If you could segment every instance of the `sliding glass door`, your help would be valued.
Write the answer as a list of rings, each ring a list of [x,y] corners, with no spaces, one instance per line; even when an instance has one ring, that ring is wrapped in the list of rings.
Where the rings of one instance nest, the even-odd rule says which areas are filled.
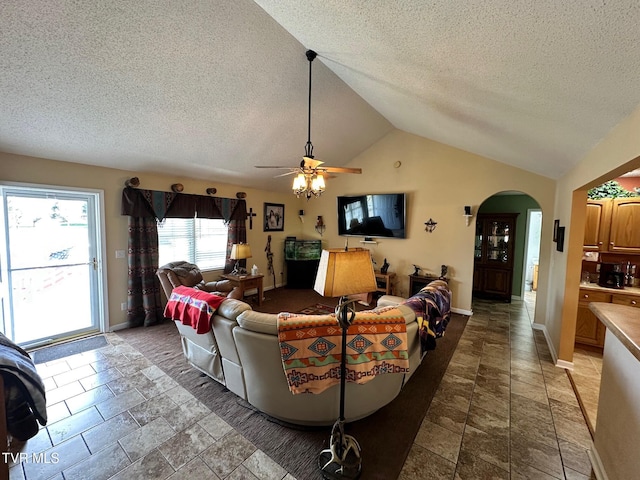
[[[99,195],[95,193],[52,189],[0,186],[2,193],[3,246],[2,255],[3,321],[1,327],[4,333],[15,342],[27,348],[86,333],[100,331],[103,300],[102,294],[99,222]]]

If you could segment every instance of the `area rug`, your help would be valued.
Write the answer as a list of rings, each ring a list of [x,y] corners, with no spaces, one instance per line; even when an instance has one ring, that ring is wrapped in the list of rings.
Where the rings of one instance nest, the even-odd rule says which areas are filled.
[[[118,335],[144,355],[249,440],[299,480],[322,479],[317,464],[319,452],[327,446],[330,434],[330,427],[310,428],[284,424],[260,412],[218,383],[189,366],[182,353],[178,332],[172,322],[165,322],[157,326],[136,328],[118,331]],[[467,317],[453,314],[444,337],[439,339],[435,350],[428,353],[420,366],[395,400],[372,415],[359,421],[347,424],[346,431],[357,439],[362,448],[362,478],[391,480],[398,477],[418,430],[466,325]]]
[[[305,308],[295,313],[310,315],[320,314],[322,315],[331,314],[335,312],[335,307],[319,303],[314,304]]]
[[[30,355],[35,364],[43,363],[55,360],[87,351],[97,349],[109,345],[104,335],[97,335],[91,337],[42,348],[29,352]]]

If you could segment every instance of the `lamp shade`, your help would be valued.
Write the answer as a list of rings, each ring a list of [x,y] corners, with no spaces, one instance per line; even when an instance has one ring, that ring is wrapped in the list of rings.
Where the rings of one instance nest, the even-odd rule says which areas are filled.
[[[239,260],[249,258],[252,256],[249,244],[233,244],[230,256],[231,259],[235,260]]]
[[[375,275],[369,250],[357,248],[348,250],[338,249],[323,250],[321,256],[315,283],[314,290],[325,297],[335,297],[375,291],[377,287]]]

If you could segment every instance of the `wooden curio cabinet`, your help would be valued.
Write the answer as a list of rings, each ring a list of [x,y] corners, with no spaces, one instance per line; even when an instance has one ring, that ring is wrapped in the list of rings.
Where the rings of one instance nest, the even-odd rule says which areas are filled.
[[[479,214],[476,223],[476,233],[475,240],[473,290],[474,295],[481,297],[501,299],[510,303],[512,292],[514,244],[517,213],[505,213],[503,214]]]

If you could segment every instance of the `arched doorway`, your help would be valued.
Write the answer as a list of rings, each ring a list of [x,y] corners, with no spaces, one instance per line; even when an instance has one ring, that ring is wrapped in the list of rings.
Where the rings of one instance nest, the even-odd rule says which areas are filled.
[[[525,301],[530,307],[530,314],[532,322],[535,308],[535,293],[537,286],[537,269],[540,245],[540,239],[542,220],[542,213],[539,203],[529,195],[518,191],[503,191],[493,195],[480,204],[476,218],[476,247],[474,271],[474,296],[482,297],[484,292],[477,288],[477,283],[480,277],[477,270],[481,268],[478,263],[478,241],[481,236],[478,221],[486,216],[506,214],[515,216],[515,236],[512,231],[510,239],[513,243],[513,257],[509,267],[513,269],[510,278],[511,283],[510,296],[506,301],[511,301],[512,299]],[[489,294],[489,298],[493,295]]]

